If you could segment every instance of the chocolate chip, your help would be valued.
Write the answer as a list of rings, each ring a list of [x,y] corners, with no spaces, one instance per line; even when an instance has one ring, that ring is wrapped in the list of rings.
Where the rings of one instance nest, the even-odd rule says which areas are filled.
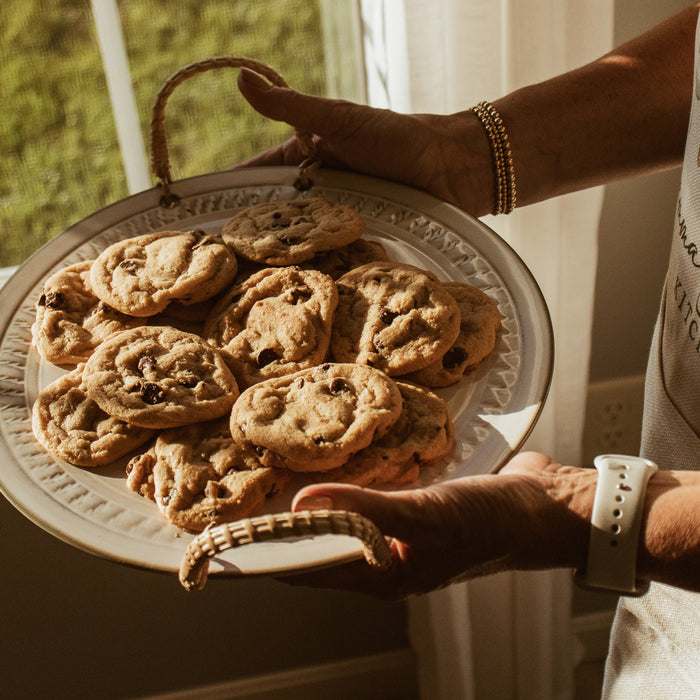
[[[464,362],[468,356],[466,350],[460,347],[453,347],[445,353],[442,359],[442,364],[445,370],[449,370],[454,369]]]
[[[140,462],[144,455],[138,455],[129,460],[126,466],[126,472],[127,476],[131,474],[136,465]]]
[[[148,452],[146,452],[133,458],[127,463],[126,470],[126,474],[130,475],[135,469],[139,469],[137,475],[141,483],[147,480],[149,474],[151,473],[156,460],[154,455]]]
[[[137,366],[138,370],[142,374],[147,371],[152,370],[155,366],[155,361],[152,357],[144,355],[139,358]]]
[[[311,290],[307,288],[302,289],[300,288],[294,288],[291,292],[291,300],[292,304],[296,304],[302,301],[307,301],[311,298],[312,294]]]
[[[126,272],[133,273],[138,269],[138,265],[136,261],[132,259],[128,259],[121,262],[118,267],[124,269]]]
[[[40,304],[44,305],[49,308],[54,309],[58,309],[63,308],[65,304],[65,300],[64,295],[60,292],[51,292],[43,296],[40,300]]]
[[[118,312],[112,307],[104,302],[105,301],[100,300],[97,305],[93,309],[93,313],[108,314],[117,314]]]
[[[314,437],[314,442],[316,445],[320,445],[327,441],[322,437],[316,437],[315,439]]]
[[[209,480],[207,483],[204,490],[204,495],[208,498],[215,499],[219,497],[221,493],[221,485],[217,482]]]
[[[222,244],[223,240],[219,234],[207,234],[203,229],[196,229],[190,232],[198,239],[192,246],[193,250],[205,245],[217,243]]]
[[[385,307],[381,310],[379,315],[381,322],[389,326],[398,315],[398,312],[393,311]]]
[[[180,385],[186,388],[193,388],[198,385],[199,380],[197,377],[191,376],[187,376],[179,380]]]
[[[274,349],[270,348],[265,348],[259,352],[256,358],[256,364],[261,368],[268,365],[280,357]]]
[[[142,382],[140,386],[140,394],[143,401],[150,405],[154,405],[164,401],[165,391],[157,384],[150,382]]]
[[[344,391],[350,391],[351,389],[350,385],[343,379],[339,377],[334,377],[330,383],[329,388],[331,394],[338,394]]]

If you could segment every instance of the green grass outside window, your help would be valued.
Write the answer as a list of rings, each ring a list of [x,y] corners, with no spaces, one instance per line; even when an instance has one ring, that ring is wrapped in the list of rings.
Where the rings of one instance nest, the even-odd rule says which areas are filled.
[[[0,196],[0,267],[16,266],[47,241],[77,221],[128,194],[90,3],[86,0],[4,0],[0,6]],[[318,3],[306,0],[180,0],[166,3],[155,0],[123,0],[119,6],[142,130],[146,144],[152,104],[159,87],[175,71],[193,61],[224,54],[253,57],[268,64],[296,88],[316,94],[325,93],[324,54]],[[174,179],[220,170],[286,138],[290,128],[263,118],[246,103],[237,90],[235,68],[198,75],[179,86],[167,104],[167,128]]]

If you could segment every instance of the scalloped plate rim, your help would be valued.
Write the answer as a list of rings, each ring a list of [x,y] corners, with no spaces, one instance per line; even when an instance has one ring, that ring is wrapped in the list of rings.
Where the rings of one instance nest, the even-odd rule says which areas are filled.
[[[331,170],[321,170],[315,177],[314,188],[351,196],[381,198],[442,225],[451,233],[466,240],[465,227],[472,236],[469,240],[510,284],[507,291],[528,302],[516,308],[519,323],[528,331],[520,357],[527,359],[526,368],[533,376],[516,384],[530,410],[512,421],[512,442],[485,471],[496,471],[523,443],[539,418],[551,383],[554,353],[552,325],[543,295],[536,281],[517,253],[497,234],[482,222],[463,211],[428,194],[403,185],[373,177]],[[64,508],[29,477],[8,443],[5,411],[13,404],[28,403],[11,391],[6,394],[0,378],[0,429],[3,451],[15,464],[16,469],[0,468],[0,490],[11,504],[36,524],[54,536],[91,554],[128,565],[170,572],[176,571],[190,535],[169,529],[172,539],[156,543],[131,542],[128,533],[108,531],[86,534],[84,517]],[[12,329],[12,321],[27,302],[29,292],[61,261],[109,228],[113,229],[141,213],[160,210],[161,189],[155,187],[111,204],[77,222],[43,246],[22,264],[0,291],[0,354]],[[268,167],[224,171],[185,179],[173,183],[172,188],[183,200],[190,197],[271,186],[290,193],[298,172],[295,167]],[[332,545],[324,544],[317,553],[305,551],[300,562],[286,566],[287,571],[321,567],[356,558],[360,551],[359,542],[357,549],[339,556]],[[247,553],[241,574],[279,573],[279,567],[265,555],[259,563]],[[230,574],[230,565],[213,567],[212,573]],[[235,555],[220,554],[225,561],[235,561]],[[533,356],[531,345],[537,345],[537,357]]]

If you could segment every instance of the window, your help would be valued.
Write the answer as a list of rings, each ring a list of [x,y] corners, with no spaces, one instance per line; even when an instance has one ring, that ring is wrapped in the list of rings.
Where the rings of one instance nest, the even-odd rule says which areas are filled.
[[[4,99],[0,105],[0,197],[2,201],[0,240],[0,268],[18,265],[43,244],[80,219],[130,194],[101,54],[109,61],[111,48],[99,42],[94,15],[109,9],[119,18],[141,134],[134,135],[138,144],[147,143],[151,108],[158,89],[172,73],[191,62],[223,54],[253,57],[273,67],[294,87],[315,94],[336,94],[351,99],[361,98],[362,87],[352,27],[357,26],[354,0],[236,0],[180,0],[176,3],[137,0],[4,0],[0,14],[0,54]],[[246,103],[236,88],[237,70],[225,69],[198,75],[179,86],[167,104],[167,128],[174,179],[220,170],[286,138],[290,130],[285,125],[265,120]]]

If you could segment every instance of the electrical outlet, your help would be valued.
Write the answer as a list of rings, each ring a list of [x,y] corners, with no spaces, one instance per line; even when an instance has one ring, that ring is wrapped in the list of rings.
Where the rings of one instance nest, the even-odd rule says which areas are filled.
[[[585,464],[591,466],[596,455],[605,453],[638,454],[640,443],[644,386],[644,375],[633,376],[593,383],[589,386],[583,442],[583,459]]]

